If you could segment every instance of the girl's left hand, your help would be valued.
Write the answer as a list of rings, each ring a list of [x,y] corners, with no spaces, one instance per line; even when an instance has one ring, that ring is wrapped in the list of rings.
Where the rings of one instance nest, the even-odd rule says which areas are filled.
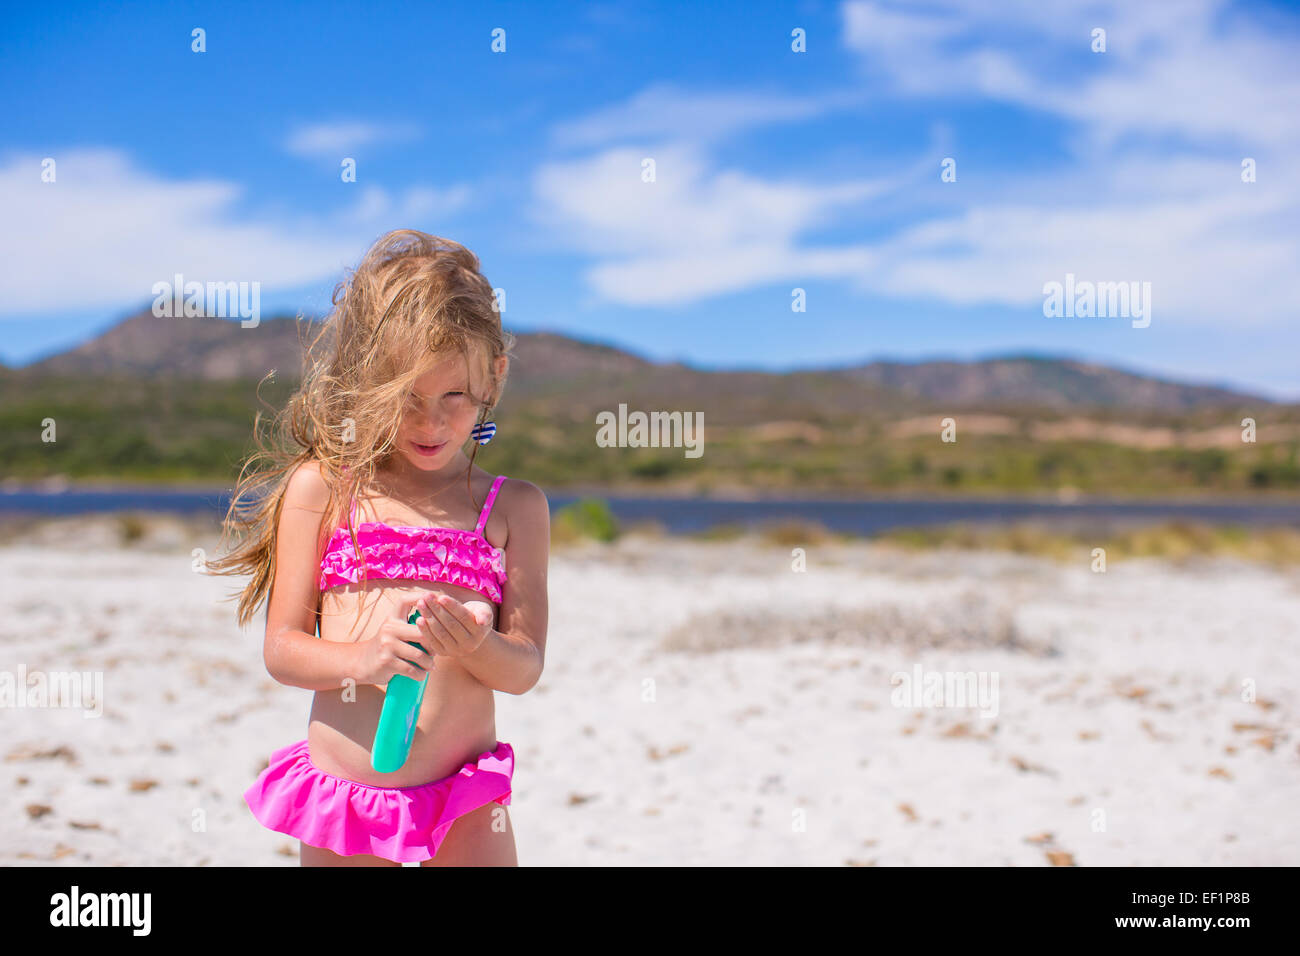
[[[414,605],[421,613],[416,622],[424,638],[421,643],[430,654],[451,657],[462,657],[474,653],[493,630],[494,612],[489,604],[478,601],[461,602],[445,594],[427,594]]]

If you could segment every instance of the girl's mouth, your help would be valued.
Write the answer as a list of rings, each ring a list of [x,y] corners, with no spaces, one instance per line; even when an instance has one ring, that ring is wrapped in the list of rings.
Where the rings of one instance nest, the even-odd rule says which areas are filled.
[[[435,445],[423,445],[416,442],[412,442],[413,446],[418,453],[424,456],[431,456],[435,455],[441,451],[445,445],[445,442]]]

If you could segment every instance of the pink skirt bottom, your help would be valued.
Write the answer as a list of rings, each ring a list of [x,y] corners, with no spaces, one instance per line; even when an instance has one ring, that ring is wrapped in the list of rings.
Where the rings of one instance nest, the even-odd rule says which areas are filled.
[[[254,816],[265,827],[297,838],[311,846],[328,849],[339,855],[369,854],[398,862],[421,861],[433,858],[455,819],[492,802],[509,806],[514,762],[512,745],[498,741],[496,750],[479,754],[476,762],[467,762],[456,774],[420,785],[388,788],[362,784],[321,771],[311,763],[306,739],[272,752],[269,764],[243,796]]]

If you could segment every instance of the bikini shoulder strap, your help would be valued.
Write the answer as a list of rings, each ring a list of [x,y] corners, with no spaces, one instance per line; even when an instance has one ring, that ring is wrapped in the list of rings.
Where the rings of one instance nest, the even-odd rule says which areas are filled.
[[[507,477],[503,475],[498,475],[494,481],[486,498],[484,506],[478,520],[475,531],[479,535],[483,534],[492,507],[501,485]]]

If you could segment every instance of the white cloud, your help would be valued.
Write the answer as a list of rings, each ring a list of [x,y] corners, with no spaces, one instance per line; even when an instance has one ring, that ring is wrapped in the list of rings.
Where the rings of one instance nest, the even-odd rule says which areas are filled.
[[[1020,307],[1041,304],[1043,283],[1064,280],[1067,272],[1087,281],[1151,281],[1154,306],[1161,319],[1200,320],[1239,327],[1274,323],[1292,316],[1299,285],[1293,273],[1299,250],[1294,237],[1271,236],[1241,227],[1242,210],[1234,200],[1211,198],[1193,202],[1150,202],[1135,208],[1112,204],[1096,208],[1063,208],[1052,212],[1038,206],[995,205],[975,206],[959,217],[915,226],[876,248],[879,265],[854,277],[860,288],[902,296],[929,296],[956,304],[994,303]]]
[[[874,264],[875,253],[864,247],[816,248],[795,248],[778,240],[732,245],[710,252],[708,256],[666,253],[640,256],[591,268],[584,274],[590,285],[605,301],[634,306],[668,306],[773,283],[796,283],[813,278],[840,277],[861,272]]]
[[[910,4],[853,0],[841,6],[845,44],[874,76],[883,76],[897,93],[955,98],[977,96],[1038,109],[1080,122],[1109,142],[1124,133],[1151,136],[1170,134],[1244,144],[1295,144],[1300,137],[1300,75],[1295,68],[1294,44],[1244,17],[1237,17],[1223,0],[1168,0],[1159,4],[1062,0],[1049,4],[1028,0],[991,4],[975,0],[941,0],[920,13]],[[1106,53],[1091,53],[1091,30],[1099,26],[1107,31]]]
[[[333,121],[298,126],[290,133],[284,144],[285,150],[292,154],[309,158],[320,158],[339,160],[363,146],[380,142],[398,142],[412,139],[421,134],[419,128],[415,124],[399,123],[385,124],[361,121]]]
[[[957,216],[908,228],[880,245],[880,267],[855,278],[861,288],[901,295],[927,295],[960,305],[986,302],[1025,306],[1041,299],[1041,285],[1073,271],[1079,279],[1152,281],[1154,302],[1165,317],[1195,323],[1266,325],[1290,321],[1300,289],[1295,263],[1300,260],[1300,190],[1287,173],[1300,146],[1300,75],[1286,44],[1209,0],[1155,5],[1092,3],[990,5],[950,1],[941,3],[942,31],[925,19],[908,32],[913,15],[891,4],[855,2],[842,6],[846,45],[884,73],[898,95],[955,98],[973,95],[1056,114],[1074,124],[1075,163],[1026,178],[975,186],[965,210]],[[1259,183],[1242,184],[1239,161],[1248,154],[1260,163]],[[1107,29],[1107,53],[1090,53],[1091,28]],[[905,48],[886,42],[904,32],[911,40]]]
[[[791,96],[754,92],[693,93],[668,82],[654,84],[624,102],[588,114],[578,119],[556,124],[551,131],[553,145],[574,148],[595,146],[608,147],[619,141],[669,138],[696,143],[727,138],[750,127],[810,119],[862,101],[864,96],[857,91],[839,92],[814,96]]]
[[[237,184],[216,180],[167,180],[135,167],[123,152],[111,149],[55,151],[57,181],[41,183],[41,158],[35,154],[12,154],[0,163],[0,204],[11,227],[0,233],[0,315],[32,314],[78,308],[113,310],[151,300],[151,286],[180,272],[190,281],[260,281],[267,292],[340,276],[343,267],[354,263],[378,234],[422,216],[463,206],[469,197],[465,186],[443,192],[416,186],[395,197],[373,185],[357,193],[341,193],[355,200],[333,214],[290,221],[240,219],[235,208],[244,190]],[[339,184],[340,191],[362,187]]]
[[[387,219],[396,222],[406,222],[420,217],[448,215],[467,206],[472,196],[472,191],[467,185],[459,184],[442,190],[426,187],[411,187],[396,196],[381,187],[373,185],[360,186],[361,194],[354,207],[345,214],[346,221],[361,224],[377,222]]]
[[[839,276],[864,292],[967,305],[987,303],[1029,308],[1042,301],[1042,285],[1073,272],[1079,279],[1151,281],[1156,321],[1242,326],[1290,323],[1300,294],[1300,184],[1289,174],[1300,148],[1300,75],[1289,41],[1214,0],[1170,4],[1006,2],[864,3],[843,4],[844,41],[870,78],[853,90],[820,97],[775,97],[745,92],[697,95],[666,85],[556,128],[556,143],[604,148],[588,158],[544,165],[534,178],[535,214],[549,236],[595,258],[585,278],[602,299],[632,305],[683,303],[806,276]],[[759,125],[809,120],[870,97],[923,107],[959,102],[994,102],[1056,116],[1065,123],[1066,161],[973,173],[962,161],[969,131],[920,156],[923,166],[884,179],[831,183],[777,179],[713,167],[703,150],[721,138]],[[858,222],[870,240],[811,246],[804,236],[833,221],[840,231]],[[958,183],[940,183],[937,158],[946,154],[958,158]],[[1259,182],[1241,183],[1239,163],[1247,155],[1259,161]],[[639,182],[641,156],[658,160],[658,183]],[[1091,30],[1107,29],[1107,53],[1091,53]],[[939,200],[955,211],[933,214]]]
[[[862,180],[826,185],[765,181],[731,169],[711,173],[696,150],[682,143],[649,150],[656,163],[656,182],[641,182],[643,151],[616,148],[579,162],[547,164],[535,175],[536,218],[543,223],[558,223],[566,243],[608,260],[587,273],[594,288],[608,301],[631,305],[670,304],[812,273],[822,275],[854,270],[865,263],[860,249],[795,249],[796,236],[816,226],[830,224],[848,208],[885,192],[894,184],[881,180]]]

